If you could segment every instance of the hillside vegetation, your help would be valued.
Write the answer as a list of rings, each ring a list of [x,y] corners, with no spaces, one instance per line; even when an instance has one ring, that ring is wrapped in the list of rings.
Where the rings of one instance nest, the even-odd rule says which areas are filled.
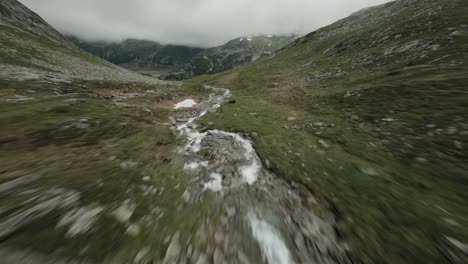
[[[414,0],[391,2],[381,6],[365,9],[333,24],[311,33],[266,59],[224,73],[196,78],[186,83],[186,87],[197,87],[205,83],[232,89],[237,104],[224,105],[222,113],[206,116],[204,123],[213,128],[243,132],[252,135],[257,151],[266,164],[289,181],[303,184],[317,195],[341,220],[343,235],[350,245],[353,256],[366,263],[441,263],[450,262],[463,263],[467,262],[468,222],[468,178],[468,3],[463,0]]]

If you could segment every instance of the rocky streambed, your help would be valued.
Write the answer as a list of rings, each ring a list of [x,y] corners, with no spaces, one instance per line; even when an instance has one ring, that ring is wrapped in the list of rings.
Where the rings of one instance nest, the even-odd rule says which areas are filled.
[[[175,105],[176,110],[172,120],[184,142],[176,154],[185,164],[184,168],[188,176],[193,178],[182,197],[188,203],[197,203],[206,192],[215,192],[216,206],[212,210],[216,220],[207,220],[201,224],[195,234],[185,244],[180,242],[178,233],[173,236],[163,263],[265,263],[276,264],[299,263],[349,263],[345,244],[336,233],[336,222],[332,215],[325,219],[318,217],[311,208],[316,201],[308,191],[289,184],[264,167],[250,140],[237,133],[217,130],[202,131],[194,121],[210,112],[215,112],[231,94],[227,89],[208,87],[214,91],[207,100],[197,103],[189,99]]]

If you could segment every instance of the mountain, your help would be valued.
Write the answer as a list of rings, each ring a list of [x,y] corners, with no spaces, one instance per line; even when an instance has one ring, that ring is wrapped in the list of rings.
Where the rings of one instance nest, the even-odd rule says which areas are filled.
[[[162,45],[153,41],[130,39],[115,43],[85,41],[69,35],[68,39],[82,49],[110,62],[128,69],[144,74],[169,80],[181,80],[204,74],[220,72],[231,69],[256,60],[262,56],[266,56],[287,45],[299,37],[296,35],[284,35],[276,36],[256,35],[258,36],[243,37],[232,40],[221,46],[205,49],[175,45]]]
[[[468,183],[468,8],[467,0],[401,0],[365,9],[337,22],[306,35],[271,56],[234,70],[193,79],[184,85],[194,87],[207,84],[231,89],[236,103],[223,106],[222,113],[206,117],[203,123],[211,128],[242,132],[251,135],[260,156],[277,174],[310,190],[319,204],[326,204],[340,218],[341,234],[348,241],[352,254],[361,263],[467,263],[468,223],[467,191]]]
[[[137,72],[154,76],[156,77],[167,72],[183,66],[188,63],[198,54],[204,49],[184,46],[172,45],[162,45],[156,42],[143,40],[129,39],[116,43],[111,43],[94,41],[84,41],[70,35],[69,39],[83,50],[95,55],[112,63]]]
[[[222,72],[255,61],[263,56],[267,56],[287,45],[299,37],[298,35],[293,34],[291,35],[279,35],[275,36],[269,35],[260,35],[243,37],[234,39],[221,46],[207,49],[195,56],[188,65],[177,71],[171,73],[163,77],[163,79],[172,80],[177,80],[188,79],[199,75]]]
[[[0,60],[0,77],[23,79],[50,79],[65,80],[76,78],[84,79],[119,80],[144,80],[150,82],[157,82],[157,80],[140,76],[129,71],[100,59],[82,51],[69,41],[40,17],[15,0],[5,0],[0,3],[0,11],[1,19],[0,51],[1,55]]]

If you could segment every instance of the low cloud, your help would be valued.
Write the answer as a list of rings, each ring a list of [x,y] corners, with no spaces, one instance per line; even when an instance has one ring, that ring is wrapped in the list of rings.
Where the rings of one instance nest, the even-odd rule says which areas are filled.
[[[296,33],[305,34],[342,18],[362,8],[387,2],[388,0],[257,0],[77,0],[19,0],[24,4],[39,14],[52,25],[63,33],[72,34],[88,40],[118,41],[127,38],[133,38],[153,40],[166,44],[179,44],[204,47],[220,45],[233,38],[253,34],[283,34]]]

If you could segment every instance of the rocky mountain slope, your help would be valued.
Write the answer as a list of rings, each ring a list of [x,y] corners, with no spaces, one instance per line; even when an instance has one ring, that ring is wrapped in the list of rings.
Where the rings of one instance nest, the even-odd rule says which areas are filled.
[[[145,78],[122,68],[114,65],[82,51],[69,41],[37,15],[16,0],[5,0],[0,3],[0,12],[1,18],[0,29],[0,51],[2,55],[0,59],[0,77],[26,80],[33,79],[49,79],[66,80],[76,78],[84,79],[119,80],[140,80],[153,83],[158,81],[152,78]]]
[[[280,35],[276,36],[266,35],[260,35],[243,37],[232,40],[221,46],[207,49],[203,52],[198,54],[188,65],[163,77],[163,79],[176,80],[188,79],[199,75],[215,73],[221,72],[238,67],[242,65],[250,63],[264,56],[267,56],[284,47],[299,37],[298,35],[293,34],[291,35]]]
[[[348,241],[354,257],[365,263],[466,263],[468,259],[468,211],[467,202],[468,140],[468,5],[465,0],[401,0],[362,10],[344,19],[309,34],[268,58],[228,72],[193,79],[185,85],[195,87],[206,84],[230,88],[237,103],[224,106],[222,114],[207,116],[202,123],[212,128],[241,132],[252,135],[258,155],[277,174],[310,190],[319,204],[327,204],[339,219],[343,237]]]
[[[157,77],[162,74],[167,74],[168,72],[184,66],[188,63],[198,54],[204,49],[184,46],[170,45],[162,45],[156,42],[143,40],[128,39],[118,43],[97,42],[84,41],[74,37],[67,37],[74,43],[83,50],[95,55],[112,63],[131,70]]]
[[[276,36],[256,35],[258,36],[243,37],[232,40],[221,46],[205,49],[184,46],[172,45],[162,45],[156,42],[151,41],[130,39],[117,43],[93,42],[81,40],[75,37],[68,37],[68,39],[84,50],[110,62],[131,70],[147,75],[169,80],[180,80],[189,78],[200,75],[225,71],[251,62],[256,60],[263,56],[266,56],[287,45],[299,37],[296,35],[284,35]]]

